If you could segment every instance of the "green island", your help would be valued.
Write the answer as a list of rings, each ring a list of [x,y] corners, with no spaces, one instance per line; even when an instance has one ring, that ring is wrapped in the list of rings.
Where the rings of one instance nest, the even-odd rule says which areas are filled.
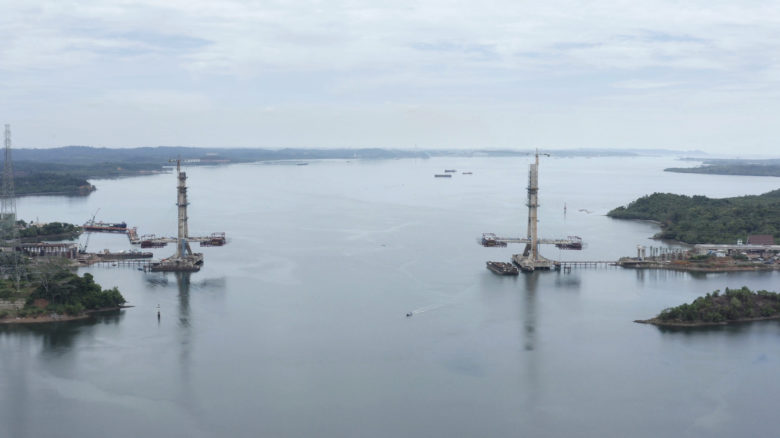
[[[106,290],[96,283],[92,275],[88,273],[80,276],[70,270],[65,261],[52,259],[48,260],[32,260],[28,258],[20,257],[16,254],[2,253],[0,257],[1,265],[5,274],[0,281],[0,324],[41,323],[82,319],[88,318],[91,313],[121,309],[126,301],[116,287]]]
[[[691,244],[706,243],[712,244],[727,243],[732,244],[745,239],[751,234],[763,234],[772,235],[776,239],[780,238],[780,189],[760,195],[745,196],[717,199],[700,196],[690,196],[665,193],[656,193],[642,197],[625,206],[617,207],[606,214],[611,218],[649,220],[659,223],[661,230],[654,238],[673,240]]]
[[[780,319],[780,294],[764,290],[752,291],[745,286],[740,289],[730,289],[726,288],[723,294],[718,290],[696,299],[693,302],[664,310],[656,317],[646,320],[637,320],[634,322],[674,327],[685,327],[719,325],[731,323],[773,319]]]
[[[776,159],[758,160],[718,159],[711,159],[703,161],[703,165],[697,167],[679,168],[668,168],[663,170],[670,172],[683,173],[710,174],[724,175],[767,176],[780,177],[780,160]]]

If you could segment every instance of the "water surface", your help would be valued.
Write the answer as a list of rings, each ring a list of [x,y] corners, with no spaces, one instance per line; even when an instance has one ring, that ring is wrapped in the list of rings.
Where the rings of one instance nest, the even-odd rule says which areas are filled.
[[[127,268],[87,268],[105,288],[117,285],[134,308],[79,323],[0,328],[0,436],[23,437],[75,436],[88,437],[182,436],[377,437],[420,436],[775,436],[774,401],[780,393],[779,323],[773,321],[703,330],[664,330],[632,322],[716,289],[744,286],[778,290],[778,273],[699,274],[607,268],[498,277],[485,270],[485,260],[507,260],[522,247],[482,248],[475,242],[482,232],[522,236],[525,232],[528,158],[441,158],[425,160],[317,161],[306,166],[254,164],[189,169],[191,234],[226,231],[228,246],[201,249],[206,259],[203,270],[190,276],[146,273]],[[540,170],[540,234],[545,237],[581,235],[588,245],[582,253],[543,247],[542,254],[556,259],[609,260],[636,253],[636,245],[666,245],[649,239],[657,230],[653,224],[613,220],[603,216],[609,209],[655,191],[723,197],[776,190],[779,179],[663,173],[661,169],[681,164],[670,158],[544,158]],[[99,190],[86,198],[19,198],[20,218],[84,222],[99,208],[98,220],[127,221],[143,234],[174,235],[176,224],[175,177],[170,174],[94,182]],[[122,235],[92,234],[89,250],[130,248]],[[460,171],[449,180],[432,178],[446,168]],[[174,248],[155,249],[157,256],[168,256]]]

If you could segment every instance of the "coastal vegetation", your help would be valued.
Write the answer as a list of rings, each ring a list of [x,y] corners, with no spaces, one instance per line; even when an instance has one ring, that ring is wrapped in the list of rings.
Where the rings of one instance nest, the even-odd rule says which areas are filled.
[[[702,297],[697,298],[693,302],[664,310],[657,316],[649,320],[639,320],[636,322],[649,323],[660,325],[680,326],[689,325],[708,325],[764,319],[780,318],[780,294],[764,290],[752,291],[745,286],[740,289],[726,289],[722,294],[717,290]]]
[[[58,174],[42,172],[33,172],[31,173],[15,175],[15,193],[20,196],[29,195],[85,195],[90,193],[96,189],[83,177],[70,174]]]
[[[654,237],[662,239],[670,239],[692,244],[701,243],[735,243],[739,240],[745,241],[749,234],[772,234],[776,239],[780,238],[780,189],[760,195],[717,199],[700,196],[689,196],[666,193],[656,193],[642,197],[625,206],[618,207],[609,212],[607,216],[618,219],[636,219],[657,221],[663,229]]]
[[[59,240],[72,239],[77,237],[82,231],[82,227],[72,224],[57,222],[52,222],[40,225],[19,220],[17,224],[19,231],[19,236],[23,241],[32,240],[39,240],[44,239]]]
[[[0,300],[21,304],[18,309],[0,310],[0,321],[13,322],[18,318],[34,318],[41,322],[51,321],[51,315],[76,317],[83,316],[92,311],[118,308],[125,303],[125,299],[116,287],[106,290],[96,283],[92,275],[88,273],[80,276],[68,269],[64,261],[55,259],[40,261],[22,257],[15,254],[4,254],[2,258],[2,267],[5,274],[0,280]],[[15,267],[13,257],[17,257]]]

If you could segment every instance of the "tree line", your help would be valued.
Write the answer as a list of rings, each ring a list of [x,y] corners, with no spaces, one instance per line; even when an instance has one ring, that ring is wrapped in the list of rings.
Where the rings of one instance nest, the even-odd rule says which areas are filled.
[[[665,322],[698,323],[696,322],[717,323],[755,318],[780,316],[780,295],[774,292],[769,292],[765,290],[753,291],[746,287],[739,289],[730,289],[726,288],[723,294],[718,290],[696,299],[692,303],[666,309],[659,314],[655,319]]]
[[[655,193],[641,197],[627,205],[616,208],[609,212],[607,216],[620,219],[637,219],[658,221],[663,229],[654,237],[675,240],[692,244],[701,243],[736,243],[738,239],[745,241],[749,234],[769,234],[780,240],[780,189],[760,195],[717,199],[701,196],[690,196],[665,193]]]

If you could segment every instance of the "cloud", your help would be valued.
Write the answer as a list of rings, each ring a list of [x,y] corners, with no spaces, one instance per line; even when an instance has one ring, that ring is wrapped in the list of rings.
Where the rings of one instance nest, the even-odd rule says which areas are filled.
[[[491,138],[509,138],[513,133],[508,123],[486,124],[458,108],[442,119],[439,115],[448,105],[473,107],[475,114],[495,114],[510,106],[518,118],[529,108],[543,108],[560,116],[560,123],[577,119],[580,108],[603,107],[604,123],[627,103],[640,110],[655,111],[664,105],[698,107],[697,120],[705,121],[712,102],[740,102],[748,115],[780,109],[760,96],[777,96],[780,63],[780,9],[771,1],[718,2],[697,0],[682,3],[668,0],[650,2],[553,0],[545,2],[494,0],[475,2],[399,0],[392,2],[343,0],[270,1],[151,0],[1,1],[3,13],[0,17],[0,98],[7,103],[0,116],[13,119],[15,111],[25,110],[23,117],[40,117],[47,110],[36,105],[69,109],[120,101],[126,117],[140,117],[140,111],[170,112],[173,123],[186,123],[174,113],[194,110],[215,116],[220,107],[262,113],[263,108],[288,108],[282,113],[293,118],[297,106],[314,125],[317,112],[306,108],[340,107],[341,114],[385,117],[395,108],[382,105],[418,105],[429,110],[431,120],[474,120],[474,129],[492,128]],[[443,135],[422,135],[424,127],[398,115],[398,130],[406,126],[417,135],[451,141]],[[240,132],[253,132],[250,127],[230,126]],[[522,111],[512,104],[522,102]]]

